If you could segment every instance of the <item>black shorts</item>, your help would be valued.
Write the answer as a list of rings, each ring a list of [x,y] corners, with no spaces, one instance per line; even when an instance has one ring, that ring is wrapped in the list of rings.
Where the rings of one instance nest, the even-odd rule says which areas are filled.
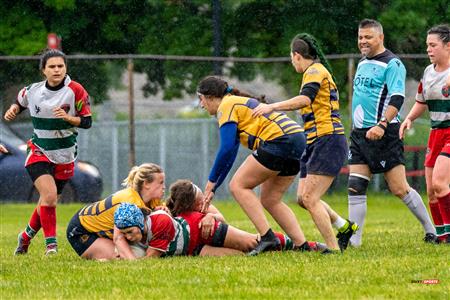
[[[384,173],[397,166],[405,163],[403,142],[399,137],[399,133],[400,123],[395,123],[393,124],[389,124],[382,139],[373,141],[366,138],[366,134],[369,129],[353,129],[350,136],[350,149],[348,157],[349,163],[350,165],[361,164],[367,165],[372,173]]]
[[[220,222],[220,223],[216,229],[213,236],[210,244],[208,245],[215,247],[223,247],[227,232],[228,232],[228,224]],[[206,244],[201,244],[193,250],[192,256],[198,256],[205,245]]]
[[[90,247],[99,236],[93,233],[86,230],[81,224],[79,218],[78,211],[72,218],[68,225],[66,232],[67,238],[72,247],[77,253],[80,256]]]
[[[64,180],[56,179],[55,176],[55,164],[54,164],[47,162],[36,162],[25,167],[29,175],[33,182],[34,183],[37,178],[43,175],[50,175],[54,178],[56,185],[57,189],[57,193],[59,196],[62,192],[65,185],[68,181],[69,180]]]
[[[347,141],[345,135],[332,134],[318,137],[313,143],[307,145],[305,151],[302,156],[301,161],[300,178],[305,178],[307,174],[332,176],[334,177],[338,175],[345,162],[348,151]]]
[[[297,160],[274,155],[264,150],[261,147],[256,150],[252,154],[258,162],[268,169],[275,171],[279,171],[278,176],[294,176],[299,173],[300,167],[300,160]]]

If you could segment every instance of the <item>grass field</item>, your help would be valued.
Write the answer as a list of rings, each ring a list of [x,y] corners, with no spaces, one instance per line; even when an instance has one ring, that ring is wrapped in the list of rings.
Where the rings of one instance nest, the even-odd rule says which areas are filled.
[[[218,299],[374,299],[450,299],[450,245],[429,245],[422,242],[423,233],[421,227],[400,201],[390,196],[370,197],[363,246],[359,249],[350,249],[342,255],[322,256],[316,253],[299,253],[295,252],[269,253],[254,257],[235,257],[215,258],[183,257],[134,261],[97,262],[81,260],[72,249],[65,238],[65,227],[80,205],[59,205],[58,213],[59,254],[52,257],[45,257],[42,234],[36,237],[27,256],[16,257],[12,255],[16,245],[17,233],[22,230],[33,209],[32,205],[6,204],[0,205],[1,299]],[[254,232],[254,228],[235,202],[215,202],[230,223],[240,228]],[[321,239],[308,215],[298,207],[291,204],[309,240]],[[331,206],[346,217],[346,197],[334,195],[326,198]],[[438,279],[440,283],[431,285],[416,282],[428,279]]]

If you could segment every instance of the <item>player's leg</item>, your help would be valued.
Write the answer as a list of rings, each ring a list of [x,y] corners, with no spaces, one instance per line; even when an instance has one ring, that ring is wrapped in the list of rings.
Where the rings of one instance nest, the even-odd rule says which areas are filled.
[[[293,181],[296,176],[275,176],[265,181],[261,186],[261,202],[264,207],[292,240],[295,246],[301,246],[307,241],[302,231],[295,215],[289,207],[282,201],[282,197]]]
[[[230,191],[236,200],[255,226],[257,230],[261,235],[261,244],[267,245],[267,248],[275,247],[279,245],[279,242],[271,229],[268,221],[264,213],[263,207],[253,189],[269,178],[275,176],[279,171],[273,171],[260,164],[251,154],[242,164],[236,172],[230,183]]]
[[[404,165],[400,164],[391,169],[384,174],[386,180],[388,184],[390,190],[393,194],[399,198],[406,204],[409,209],[421,223],[424,229],[425,233],[425,241],[430,242],[436,242],[436,232],[426,208],[420,195],[414,189],[410,187],[406,179],[405,169]]]
[[[304,205],[310,214],[313,220],[329,248],[333,250],[339,250],[338,244],[331,226],[331,223],[329,215],[325,208],[320,201],[320,199],[326,192],[331,185],[334,179],[332,176],[318,175],[308,174],[306,178],[302,197]]]
[[[222,247],[217,247],[206,245],[204,246],[203,246],[199,254],[199,256],[229,256],[242,255],[245,254],[241,251],[234,249]]]
[[[357,247],[361,246],[362,242],[362,236],[365,219],[367,211],[367,190],[371,175],[371,173],[368,166],[364,164],[354,164],[349,166],[348,193],[348,201],[349,219],[354,222],[358,224],[359,229],[350,239],[351,245]]]
[[[436,234],[441,242],[446,239],[444,225],[440,210],[438,201],[432,185],[432,176],[434,168],[425,167],[425,174],[427,194],[429,202],[430,213],[433,220],[435,226]]]
[[[450,190],[449,186],[450,180],[450,144],[449,142],[447,151],[445,147],[437,159],[435,167],[433,172],[433,176],[432,185],[435,192],[436,197],[438,201],[439,208],[443,223],[444,228],[444,236],[446,236],[447,242],[450,242]],[[445,149],[447,152],[444,152]]]

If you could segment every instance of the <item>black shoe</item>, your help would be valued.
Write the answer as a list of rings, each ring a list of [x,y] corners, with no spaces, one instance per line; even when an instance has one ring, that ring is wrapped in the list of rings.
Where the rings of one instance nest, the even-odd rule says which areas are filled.
[[[256,247],[252,251],[248,253],[248,256],[255,256],[263,252],[269,251],[272,250],[276,250],[281,248],[281,244],[279,239],[276,236],[275,239],[264,241],[266,240],[261,240]]]
[[[339,251],[337,250],[332,250],[328,248],[327,248],[320,253],[323,255],[328,255],[339,254]]]
[[[355,223],[349,220],[346,220],[350,223],[349,224],[347,228],[344,232],[340,232],[337,234],[338,244],[341,251],[344,251],[347,247],[349,243],[351,237],[359,228],[359,226]]]
[[[431,233],[426,233],[424,238],[423,239],[425,243],[435,244],[439,244],[439,242],[440,242],[438,238],[435,234]]]

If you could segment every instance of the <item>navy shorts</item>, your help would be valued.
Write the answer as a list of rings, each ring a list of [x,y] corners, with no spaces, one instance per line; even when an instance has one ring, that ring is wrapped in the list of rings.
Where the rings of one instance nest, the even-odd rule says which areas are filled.
[[[366,138],[366,134],[369,129],[353,129],[350,136],[349,165],[359,164],[368,165],[371,173],[384,173],[401,164],[405,165],[403,141],[399,137],[399,133],[400,123],[395,123],[393,124],[389,124],[383,137],[379,140],[369,140]]]
[[[68,225],[66,232],[67,238],[72,247],[77,253],[80,257],[95,241],[99,237],[95,234],[86,230],[80,222],[79,218],[78,211],[72,218]]]
[[[264,142],[253,152],[253,155],[257,161],[267,168],[274,171],[279,171],[278,176],[295,176],[300,171],[300,159],[305,147],[305,138],[304,133],[297,133],[295,134],[287,135],[273,140]]]
[[[316,175],[337,176],[344,164],[348,153],[348,148],[345,135],[332,134],[319,137],[312,143],[307,145],[301,159],[301,163],[300,178],[305,178],[307,174]]]

